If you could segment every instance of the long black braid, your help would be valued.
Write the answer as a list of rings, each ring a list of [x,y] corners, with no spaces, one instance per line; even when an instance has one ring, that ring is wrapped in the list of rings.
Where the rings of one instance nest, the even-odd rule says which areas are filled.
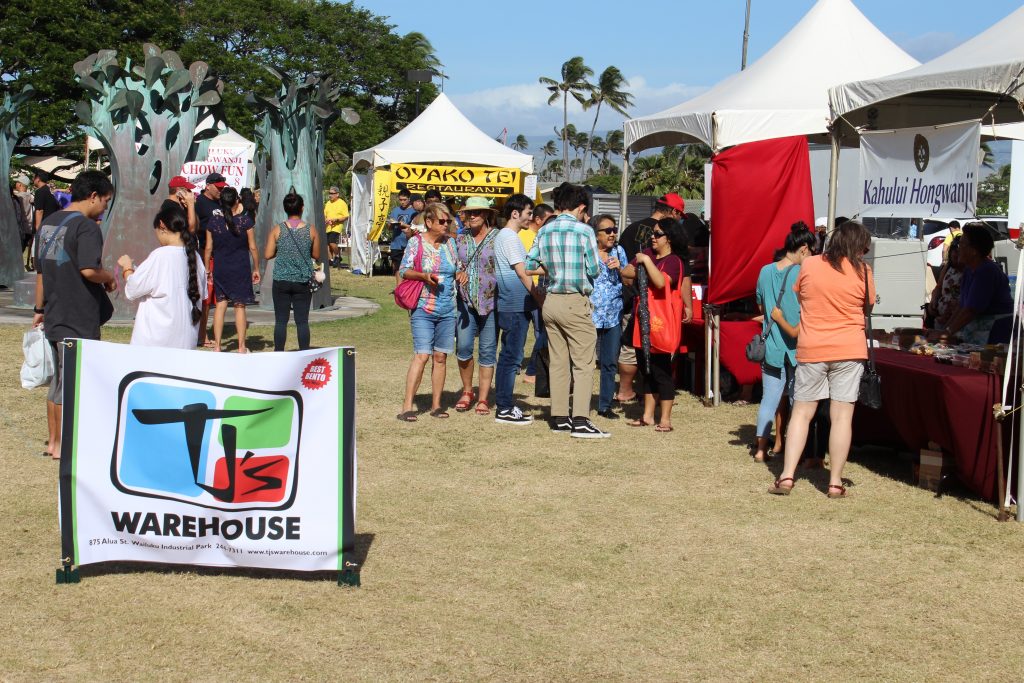
[[[221,190],[220,201],[222,211],[225,223],[232,235],[239,236],[240,232],[235,222],[233,215],[234,208],[239,198],[238,192],[234,187],[226,186]]]
[[[188,270],[187,291],[189,299],[192,305],[191,310],[192,323],[197,325],[202,315],[199,284],[197,280],[197,267],[196,263],[197,245],[196,236],[188,231],[188,219],[180,207],[167,207],[159,212],[154,221],[154,228],[163,227],[172,232],[180,235],[184,243]]]

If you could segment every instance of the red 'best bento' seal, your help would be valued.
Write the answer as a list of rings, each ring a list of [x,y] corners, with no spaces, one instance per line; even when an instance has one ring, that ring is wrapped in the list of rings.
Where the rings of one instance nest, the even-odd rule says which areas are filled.
[[[301,379],[302,384],[306,389],[315,390],[323,388],[330,381],[332,372],[330,363],[324,358],[318,358],[309,363],[303,371]]]

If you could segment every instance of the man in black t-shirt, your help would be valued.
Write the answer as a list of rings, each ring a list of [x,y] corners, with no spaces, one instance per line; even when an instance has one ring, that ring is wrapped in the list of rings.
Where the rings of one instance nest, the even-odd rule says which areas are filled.
[[[222,210],[219,202],[222,189],[227,185],[225,177],[218,173],[210,173],[206,179],[206,185],[203,191],[195,201],[195,213],[198,220],[198,227],[196,231],[200,254],[205,250],[207,224],[213,215],[222,215]],[[203,306],[202,321],[200,326],[198,344],[210,348],[214,347],[213,341],[207,339],[207,327],[210,301],[209,296],[205,296]],[[212,282],[214,262],[207,271],[208,280]]]
[[[47,184],[51,178],[48,173],[36,170],[33,177],[34,195],[33,203],[34,207],[33,236],[37,233],[43,220],[52,214],[60,210],[60,206]],[[33,270],[32,259],[34,247],[29,251],[29,259],[26,265],[26,270]]]
[[[60,459],[62,396],[62,355],[59,343],[68,338],[99,339],[101,326],[114,311],[107,294],[117,289],[114,274],[102,267],[103,237],[96,219],[104,213],[113,195],[113,186],[103,172],[94,170],[80,173],[71,185],[72,202],[67,209],[52,214],[42,222],[36,237],[35,254],[37,269],[33,326],[45,323],[45,335],[53,351],[55,370],[48,394],[47,412],[49,431],[48,453],[55,459]]]

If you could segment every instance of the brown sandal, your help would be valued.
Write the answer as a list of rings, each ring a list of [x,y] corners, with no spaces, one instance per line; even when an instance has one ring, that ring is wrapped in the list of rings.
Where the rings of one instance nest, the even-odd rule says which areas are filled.
[[[469,410],[475,396],[473,392],[463,392],[454,407],[457,412],[465,412]]]
[[[475,413],[478,415],[490,415],[490,409],[486,401],[482,400],[477,402],[475,409]]]
[[[827,492],[827,497],[833,499],[846,498],[848,495],[846,487],[841,485],[833,485],[829,484]]]
[[[768,493],[775,495],[790,495],[795,485],[795,481],[792,477],[778,478],[774,483],[773,486],[768,489]],[[782,484],[787,481],[790,482],[790,486],[783,486]]]

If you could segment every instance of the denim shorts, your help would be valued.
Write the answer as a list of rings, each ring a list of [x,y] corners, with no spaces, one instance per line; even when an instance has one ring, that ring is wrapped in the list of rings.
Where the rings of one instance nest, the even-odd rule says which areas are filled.
[[[482,367],[496,367],[498,341],[496,327],[497,312],[493,311],[486,315],[481,315],[467,305],[460,298],[459,303],[459,315],[456,334],[457,338],[457,358],[461,361],[467,361],[473,359],[474,353],[474,341],[479,337],[478,358],[478,364]]]
[[[410,316],[414,353],[419,354],[430,354],[434,352],[450,354],[454,351],[456,326],[457,318],[453,315],[442,317],[425,311],[421,308],[417,308]]]

